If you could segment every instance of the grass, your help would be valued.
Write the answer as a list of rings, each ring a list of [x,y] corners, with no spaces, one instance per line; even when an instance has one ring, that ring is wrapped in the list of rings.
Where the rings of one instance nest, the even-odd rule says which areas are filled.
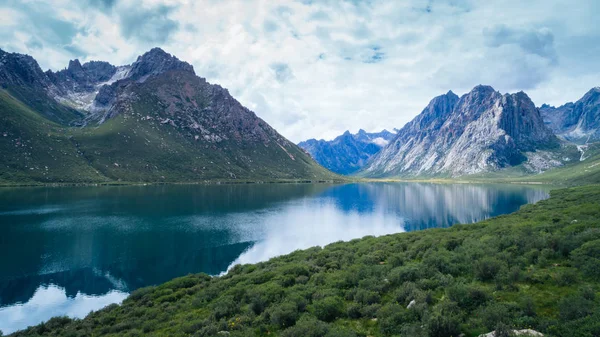
[[[551,336],[598,336],[600,330],[600,185],[554,190],[550,199],[524,207],[518,212],[470,225],[457,225],[447,229],[435,229],[334,243],[322,248],[312,248],[251,265],[238,265],[221,278],[199,274],[178,278],[161,285],[137,290],[121,305],[112,305],[81,319],[59,318],[14,334],[18,336],[203,336],[229,335],[234,336],[457,336],[461,333],[471,337],[505,326],[513,328],[532,328]]]

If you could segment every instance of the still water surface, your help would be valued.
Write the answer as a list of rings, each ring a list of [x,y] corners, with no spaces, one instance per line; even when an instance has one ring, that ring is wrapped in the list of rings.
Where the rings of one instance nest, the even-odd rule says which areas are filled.
[[[448,185],[417,183],[371,183],[342,185],[309,184],[186,186],[151,186],[0,189],[0,330],[7,333],[33,325],[57,315],[80,317],[109,304],[121,302],[129,292],[138,288],[161,283],[176,277],[199,272],[218,275],[237,263],[253,263],[303,248],[372,235],[380,235],[474,222],[493,216],[513,212],[524,204],[536,202],[549,196],[546,188],[508,185]]]

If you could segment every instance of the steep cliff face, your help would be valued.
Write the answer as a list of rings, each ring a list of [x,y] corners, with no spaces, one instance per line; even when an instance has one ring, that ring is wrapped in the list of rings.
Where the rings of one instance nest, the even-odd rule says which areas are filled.
[[[308,152],[319,164],[334,172],[342,174],[351,174],[362,168],[373,155],[382,149],[396,134],[386,130],[376,133],[369,133],[361,129],[358,133],[352,134],[348,131],[331,141],[311,139],[297,144],[302,148]]]
[[[556,108],[545,104],[540,107],[540,112],[546,124],[558,135],[566,139],[579,143],[583,143],[600,139],[600,87],[596,87],[587,92],[581,99],[574,103],[568,103],[562,106]]]
[[[95,61],[82,64],[77,60],[71,61],[67,69],[43,73],[33,58],[17,54],[0,53],[0,60],[9,60],[0,64],[1,103],[0,130],[8,130],[0,141],[0,150],[10,165],[0,168],[0,180],[43,181],[195,181],[211,179],[277,180],[282,179],[334,179],[338,177],[318,165],[304,151],[288,140],[232,97],[227,90],[195,75],[193,67],[160,49],[156,48],[142,55],[131,65],[116,67],[105,62]],[[17,144],[30,144],[22,151],[10,151]],[[72,165],[57,165],[58,160],[65,162],[65,158],[79,158],[71,161]],[[57,114],[45,107],[58,109],[65,114],[53,119]]]
[[[371,160],[364,170],[364,174],[370,176],[395,176],[440,175],[457,176],[492,171],[522,163],[527,161],[527,153],[542,148],[549,148],[557,145],[557,141],[549,129],[545,126],[537,109],[525,93],[507,94],[503,95],[488,86],[478,86],[460,98],[451,92],[433,99],[420,115],[400,130],[397,137]],[[544,169],[543,165],[531,165],[533,171]]]

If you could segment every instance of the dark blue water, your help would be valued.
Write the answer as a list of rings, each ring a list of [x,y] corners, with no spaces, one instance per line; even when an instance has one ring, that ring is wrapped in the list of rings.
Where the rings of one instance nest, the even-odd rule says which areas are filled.
[[[521,206],[547,197],[547,189],[527,186],[405,183],[373,183],[342,185],[307,184],[231,185],[204,186],[194,185],[0,189],[0,330],[6,333],[32,325],[57,315],[80,317],[111,303],[120,302],[131,291],[140,287],[162,283],[172,278],[198,272],[218,275],[234,264],[259,262],[298,249],[371,235],[380,235],[474,222],[496,215],[513,212]]]

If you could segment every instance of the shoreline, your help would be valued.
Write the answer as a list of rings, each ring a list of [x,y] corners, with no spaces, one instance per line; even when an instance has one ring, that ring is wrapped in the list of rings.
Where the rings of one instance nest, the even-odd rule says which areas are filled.
[[[38,183],[34,182],[24,183],[0,183],[0,189],[5,188],[38,187],[89,187],[112,186],[139,186],[162,185],[239,185],[262,184],[334,184],[357,183],[422,183],[445,184],[503,184],[526,185],[541,185],[561,187],[569,187],[570,185],[556,182],[534,181],[522,181],[495,179],[462,179],[440,178],[402,179],[404,178],[371,178],[347,177],[347,179],[293,179],[271,180],[215,180],[193,181],[153,182],[130,182],[116,181],[83,183],[69,182]]]

